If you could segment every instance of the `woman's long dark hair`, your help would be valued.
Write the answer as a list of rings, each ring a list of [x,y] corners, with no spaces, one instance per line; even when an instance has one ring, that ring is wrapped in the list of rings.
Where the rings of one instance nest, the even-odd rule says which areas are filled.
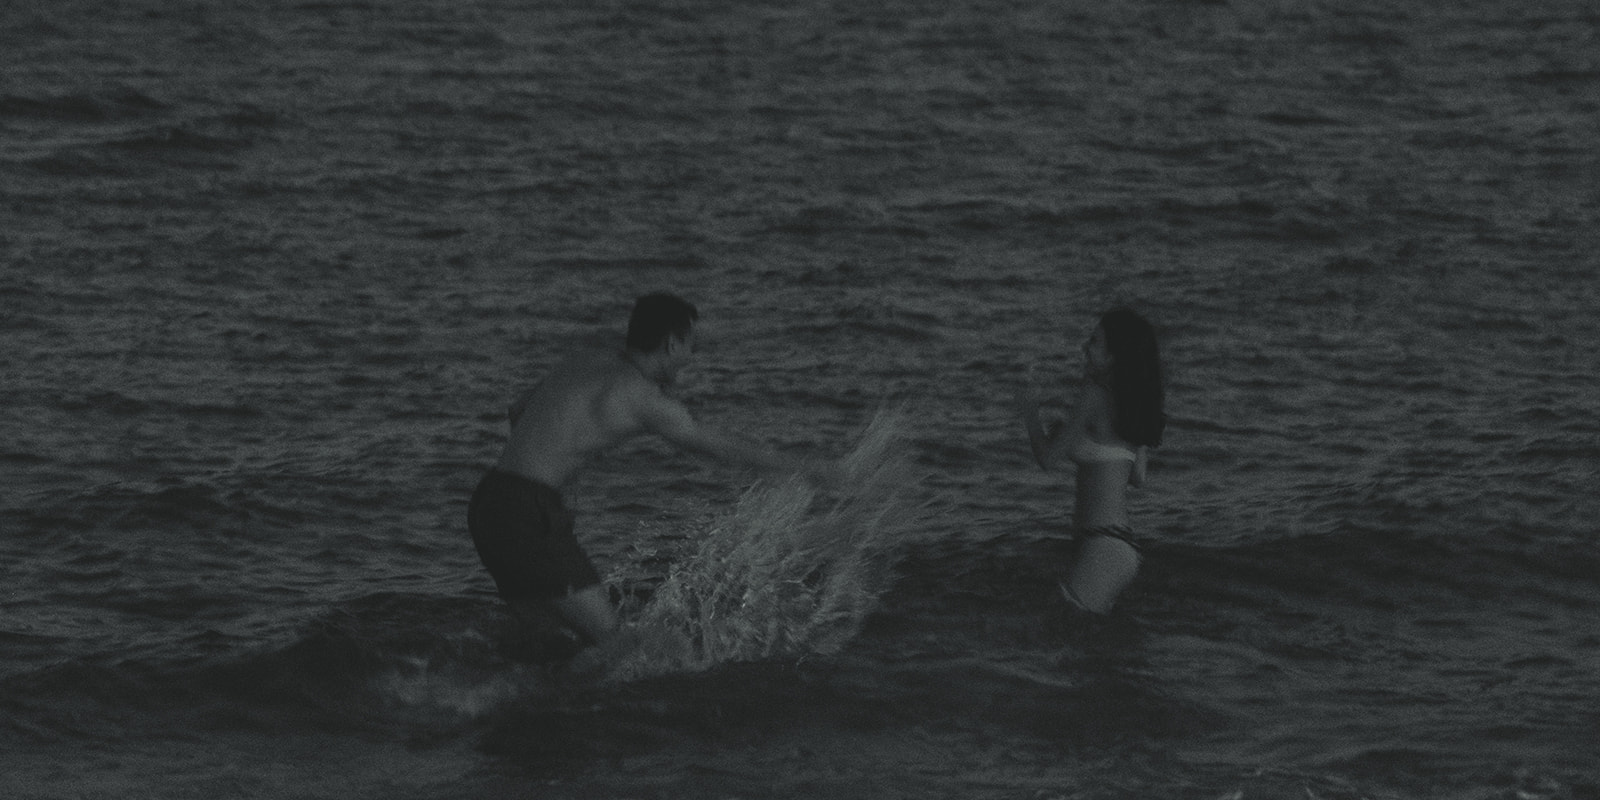
[[[1111,356],[1110,383],[1116,411],[1114,425],[1117,434],[1130,443],[1152,447],[1160,445],[1165,426],[1163,379],[1158,345],[1153,326],[1136,312],[1126,308],[1116,308],[1102,315],[1100,324],[1105,333],[1106,346]]]

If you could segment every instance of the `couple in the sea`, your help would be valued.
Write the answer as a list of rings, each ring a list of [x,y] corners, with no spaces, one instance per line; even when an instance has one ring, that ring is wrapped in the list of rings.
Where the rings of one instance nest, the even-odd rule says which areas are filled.
[[[541,619],[552,611],[590,644],[614,644],[620,621],[606,588],[574,536],[573,519],[558,488],[592,456],[630,437],[654,433],[683,448],[775,473],[803,472],[824,484],[840,480],[839,468],[831,462],[793,458],[700,423],[667,390],[694,354],[697,309],[682,298],[652,293],[635,302],[622,352],[580,353],[559,364],[509,408],[511,435],[497,463],[480,481],[469,504],[468,524],[475,545],[500,594],[520,619]],[[1077,552],[1060,587],[1066,600],[1091,612],[1106,613],[1137,569],[1140,560],[1127,513],[1126,487],[1144,483],[1148,449],[1160,444],[1164,426],[1163,385],[1157,341],[1151,324],[1130,309],[1117,309],[1104,314],[1084,345],[1085,375],[1073,412],[1060,424],[1045,424],[1037,397],[1018,399],[1035,459],[1048,471],[1067,459],[1077,464],[1075,518]]]

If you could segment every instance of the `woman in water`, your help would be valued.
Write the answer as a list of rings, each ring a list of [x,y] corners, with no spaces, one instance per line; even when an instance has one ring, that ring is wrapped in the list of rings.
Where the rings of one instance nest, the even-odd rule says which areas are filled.
[[[1070,603],[1096,613],[1107,613],[1138,568],[1140,558],[1127,514],[1126,487],[1144,485],[1148,449],[1160,445],[1165,424],[1163,379],[1157,342],[1152,325],[1134,311],[1120,308],[1105,313],[1084,346],[1085,378],[1077,405],[1065,423],[1048,428],[1041,422],[1038,401],[1024,401],[1021,409],[1035,457],[1044,470],[1055,469],[1063,457],[1077,464],[1074,521],[1077,537],[1076,555],[1060,590]]]

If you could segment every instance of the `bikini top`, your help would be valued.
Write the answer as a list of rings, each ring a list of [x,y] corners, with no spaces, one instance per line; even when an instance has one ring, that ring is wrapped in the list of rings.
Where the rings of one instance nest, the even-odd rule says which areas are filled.
[[[1074,443],[1068,455],[1071,460],[1080,465],[1113,463],[1120,460],[1132,462],[1137,460],[1137,452],[1123,445],[1102,443],[1081,435]]]

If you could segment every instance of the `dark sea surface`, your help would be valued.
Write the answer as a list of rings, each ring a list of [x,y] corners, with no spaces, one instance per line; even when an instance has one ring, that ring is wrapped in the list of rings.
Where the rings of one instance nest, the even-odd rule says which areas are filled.
[[[1587,0],[1101,0],[796,2],[68,0],[0,3],[0,798],[34,798],[1466,798],[1600,798],[1600,7]],[[573,346],[616,343],[635,295],[665,288],[702,309],[702,357],[681,390],[696,416],[796,454],[857,455],[891,478],[814,496],[642,440],[606,456],[568,489],[586,546],[636,614],[723,542],[769,543],[837,528],[886,572],[839,583],[855,600],[824,634],[761,639],[805,626],[786,606],[730,605],[736,648],[596,679],[529,662],[464,531],[467,497],[505,440],[505,404]],[[1115,615],[1094,623],[1068,614],[1054,589],[1067,556],[1072,477],[1034,468],[1011,399],[1035,380],[1065,394],[1098,313],[1122,302],[1146,312],[1163,335],[1171,426],[1131,507],[1147,561]],[[715,550],[741,570],[766,565],[760,553]],[[853,516],[785,518],[836,501]]]

